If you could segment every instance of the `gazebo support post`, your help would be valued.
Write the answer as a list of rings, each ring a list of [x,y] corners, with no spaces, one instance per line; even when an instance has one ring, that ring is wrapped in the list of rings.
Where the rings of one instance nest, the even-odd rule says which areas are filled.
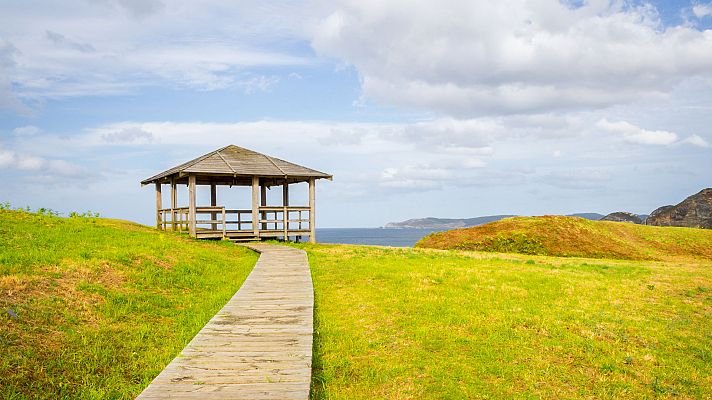
[[[211,206],[213,207],[217,206],[217,194],[216,185],[217,184],[211,183],[210,187],[211,191]],[[211,220],[215,221],[217,218],[217,212],[212,212],[211,215]],[[212,223],[211,228],[213,230],[217,230],[217,225],[216,223]]]
[[[315,226],[315,178],[311,177],[313,178],[309,178],[309,223],[310,235],[309,239],[310,243],[316,243]]]
[[[188,217],[189,229],[189,233],[191,237],[196,237],[196,175],[190,174],[188,178],[189,200],[189,208]]]
[[[171,214],[172,230],[174,231],[177,229],[176,224],[177,217],[177,213],[175,209],[177,208],[177,186],[174,177],[171,181],[170,187],[171,193],[170,191],[171,199]]]
[[[260,205],[264,207],[268,206],[267,205],[267,188],[265,184],[260,185]],[[262,220],[266,220],[267,218],[267,212],[263,211],[260,214],[260,219]],[[268,224],[263,222],[261,226],[262,231],[263,230],[267,230],[268,228]]]
[[[289,203],[289,189],[288,182],[285,178],[283,185],[282,197],[283,207],[283,220],[284,240],[287,241],[289,240],[288,232],[289,226],[289,213],[288,209]]]
[[[155,183],[156,201],[156,225],[157,229],[163,229],[162,213],[161,208],[162,210],[162,187],[160,183]]]
[[[259,238],[259,226],[258,222],[259,216],[258,210],[259,206],[259,177],[253,175],[252,180],[252,224],[253,234],[255,238]]]

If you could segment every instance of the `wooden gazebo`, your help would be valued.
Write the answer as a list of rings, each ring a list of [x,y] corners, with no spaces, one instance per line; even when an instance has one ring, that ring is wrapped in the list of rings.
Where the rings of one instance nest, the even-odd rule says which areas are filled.
[[[228,239],[234,241],[247,241],[271,238],[309,237],[310,242],[315,242],[315,183],[317,179],[332,179],[331,175],[233,145],[229,145],[141,181],[141,185],[155,184],[156,196],[156,224],[158,229],[186,231],[193,237],[211,239]],[[217,204],[217,185],[251,187],[251,209],[230,209]],[[308,182],[308,205],[293,206],[289,202],[289,184]],[[209,206],[196,205],[196,191],[198,186],[210,186],[211,202]],[[282,186],[282,205],[267,205],[267,189],[275,186]],[[188,207],[179,207],[177,203],[177,185],[184,184],[188,187]],[[170,185],[170,209],[162,206],[162,185]]]

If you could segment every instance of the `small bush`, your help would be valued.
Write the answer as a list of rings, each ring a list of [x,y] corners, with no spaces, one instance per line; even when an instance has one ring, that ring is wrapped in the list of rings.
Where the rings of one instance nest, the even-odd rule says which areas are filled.
[[[72,211],[69,215],[70,218],[99,218],[100,216],[99,212],[96,213],[89,211],[82,213],[80,213]]]

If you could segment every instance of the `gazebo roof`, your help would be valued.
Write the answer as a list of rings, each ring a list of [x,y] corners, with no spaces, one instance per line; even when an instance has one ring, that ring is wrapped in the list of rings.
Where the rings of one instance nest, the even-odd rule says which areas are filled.
[[[229,145],[167,170],[154,176],[141,181],[142,185],[159,182],[164,182],[172,178],[182,178],[189,174],[195,174],[199,176],[232,177],[236,178],[240,177],[253,176],[290,179],[296,181],[311,178],[321,178],[332,179],[331,175],[273,157],[234,145]]]

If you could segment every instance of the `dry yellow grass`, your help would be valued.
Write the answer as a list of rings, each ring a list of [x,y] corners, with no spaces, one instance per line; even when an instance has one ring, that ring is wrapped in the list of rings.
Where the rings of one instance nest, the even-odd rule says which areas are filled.
[[[712,230],[692,228],[662,227],[603,221],[592,221],[575,217],[552,216],[540,217],[514,217],[475,227],[436,233],[427,236],[417,243],[416,247],[440,249],[470,250],[557,256],[642,260],[692,261],[697,259],[712,260]]]

